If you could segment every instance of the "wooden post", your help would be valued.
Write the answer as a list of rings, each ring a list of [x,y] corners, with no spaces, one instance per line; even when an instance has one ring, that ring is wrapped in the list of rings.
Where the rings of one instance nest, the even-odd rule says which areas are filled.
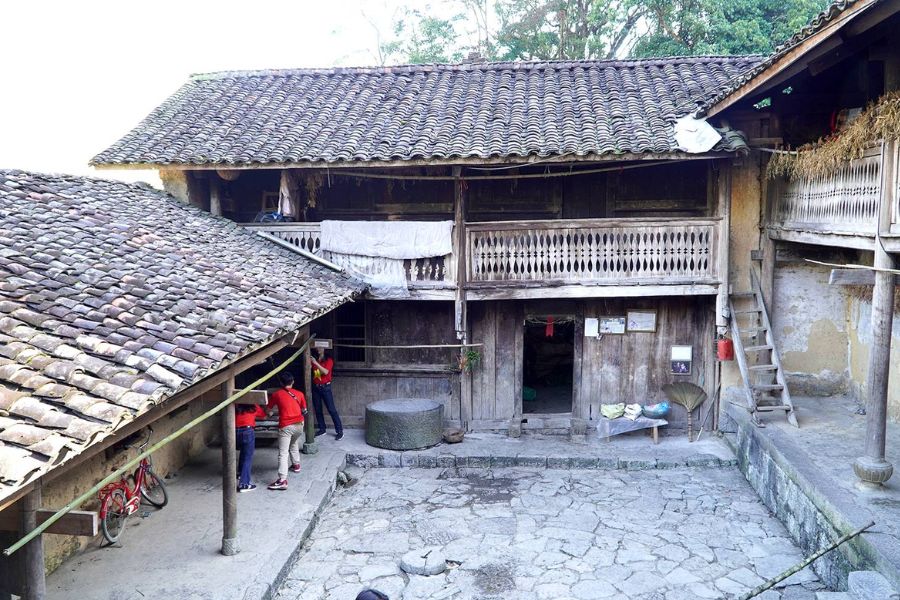
[[[222,487],[223,509],[223,533],[221,549],[221,553],[226,556],[236,555],[239,551],[237,535],[237,491],[236,474],[237,470],[236,449],[235,408],[233,403],[222,410]],[[234,379],[230,378],[221,385],[222,399],[229,398],[234,392]]]
[[[458,340],[463,344],[467,344],[469,340],[468,335],[466,296],[467,268],[467,237],[465,228],[466,204],[465,183],[461,177],[461,167],[456,166],[452,168],[454,191],[454,244],[456,252],[456,293],[454,307],[454,325]],[[471,415],[472,392],[471,387],[471,372],[464,368],[460,371],[460,416],[462,428],[467,431]],[[459,353],[463,354],[469,349],[461,348]]]
[[[768,226],[772,221],[772,217],[778,194],[780,193],[780,187],[778,181],[769,181],[765,174],[765,165],[760,163],[762,185],[763,189],[761,196],[763,203],[760,213],[760,224],[761,228],[760,241],[761,258],[760,269],[760,287],[764,302],[769,310],[774,308],[774,281],[776,257],[776,248],[775,243],[768,234]]]
[[[44,564],[43,541],[42,536],[37,536],[24,547],[25,552],[24,565],[24,593],[23,600],[43,600],[46,596],[46,588]],[[24,497],[22,512],[22,527],[23,533],[28,533],[38,526],[37,512],[41,506],[41,485],[36,485],[32,491]]]
[[[317,453],[318,449],[315,439],[315,431],[316,425],[314,421],[314,412],[312,409],[312,377],[311,348],[308,346],[303,356],[304,382],[304,390],[306,397],[308,412],[305,418],[303,453],[311,455]],[[309,326],[306,326],[303,330],[304,339],[309,339]]]
[[[215,172],[211,172],[209,179],[210,191],[210,211],[211,215],[222,216],[222,183],[219,177]]]
[[[876,270],[872,304],[872,314],[871,318],[873,333],[867,380],[866,427],[865,453],[853,463],[854,471],[864,485],[879,487],[892,476],[893,466],[885,459],[887,397],[890,362],[890,350],[894,309],[894,274]],[[879,220],[875,241],[875,254],[874,267],[882,269],[894,269],[894,260],[883,248],[881,234],[890,230],[894,199],[893,188],[893,161],[887,159],[893,156],[893,144],[883,143],[881,156],[882,171]]]
[[[720,333],[724,332],[724,328],[728,327],[729,321],[728,304],[730,288],[730,217],[732,177],[730,164],[724,161],[719,164],[718,179],[718,202],[717,215],[721,217],[718,233],[718,277],[720,284],[716,299],[716,325]]]

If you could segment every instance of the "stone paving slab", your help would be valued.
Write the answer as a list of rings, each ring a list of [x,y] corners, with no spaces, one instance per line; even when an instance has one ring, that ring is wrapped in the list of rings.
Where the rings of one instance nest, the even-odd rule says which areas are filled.
[[[258,489],[252,493],[238,494],[238,518],[240,553],[230,558],[219,554],[222,533],[221,452],[219,448],[208,448],[167,482],[170,503],[160,511],[147,507],[129,519],[120,543],[111,547],[94,543],[88,550],[67,561],[47,578],[47,600],[69,600],[75,598],[106,600],[188,599],[193,600],[251,600],[269,598],[281,580],[333,494],[338,470],[344,468],[344,453],[337,446],[323,447],[317,455],[302,455],[302,473],[289,475],[289,490],[269,491],[264,487],[276,477],[277,450],[272,446],[256,448],[253,476]]]
[[[352,600],[361,589],[371,586],[388,594],[392,600],[473,600],[477,599],[586,600],[601,598],[644,600],[732,599],[799,562],[803,557],[784,528],[761,503],[736,468],[695,468],[588,471],[529,468],[450,467],[443,469],[382,469],[363,472],[356,486],[339,490],[277,593],[277,600]],[[807,568],[760,597],[764,600],[811,600],[824,588]],[[446,557],[448,569],[440,575],[420,576],[403,573],[398,566],[405,553],[435,547]]]

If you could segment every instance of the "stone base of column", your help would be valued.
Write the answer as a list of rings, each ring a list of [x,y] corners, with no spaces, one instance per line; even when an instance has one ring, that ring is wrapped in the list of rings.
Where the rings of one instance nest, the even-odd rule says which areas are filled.
[[[233,556],[239,553],[239,546],[237,538],[222,538],[221,554],[225,556]]]
[[[893,472],[893,467],[890,463],[883,459],[877,459],[865,456],[856,459],[852,466],[855,473],[862,483],[872,486],[879,487],[891,477]]]
[[[314,441],[309,443],[303,443],[301,452],[304,454],[313,455],[318,453],[318,446]]]

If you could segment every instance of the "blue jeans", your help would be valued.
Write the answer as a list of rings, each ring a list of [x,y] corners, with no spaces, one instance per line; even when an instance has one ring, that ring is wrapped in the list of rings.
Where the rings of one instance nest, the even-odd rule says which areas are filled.
[[[247,486],[250,484],[252,460],[255,448],[255,432],[253,427],[242,427],[236,429],[236,436],[237,448],[239,452],[238,468],[239,472],[239,482],[240,486]]]
[[[319,385],[314,384],[312,390],[313,402],[316,420],[316,432],[324,432],[326,427],[323,410],[323,401],[334,424],[336,434],[341,434],[343,429],[341,420],[334,403],[332,388],[331,384]]]

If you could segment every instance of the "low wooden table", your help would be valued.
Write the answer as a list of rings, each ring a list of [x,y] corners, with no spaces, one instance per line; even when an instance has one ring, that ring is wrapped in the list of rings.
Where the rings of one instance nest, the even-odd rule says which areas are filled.
[[[604,439],[604,441],[609,442],[611,436],[638,430],[643,429],[650,429],[650,434],[654,444],[658,444],[658,427],[668,425],[668,421],[664,419],[653,419],[642,416],[639,416],[633,421],[624,417],[620,417],[616,419],[608,419],[602,416],[597,427],[598,432]]]

